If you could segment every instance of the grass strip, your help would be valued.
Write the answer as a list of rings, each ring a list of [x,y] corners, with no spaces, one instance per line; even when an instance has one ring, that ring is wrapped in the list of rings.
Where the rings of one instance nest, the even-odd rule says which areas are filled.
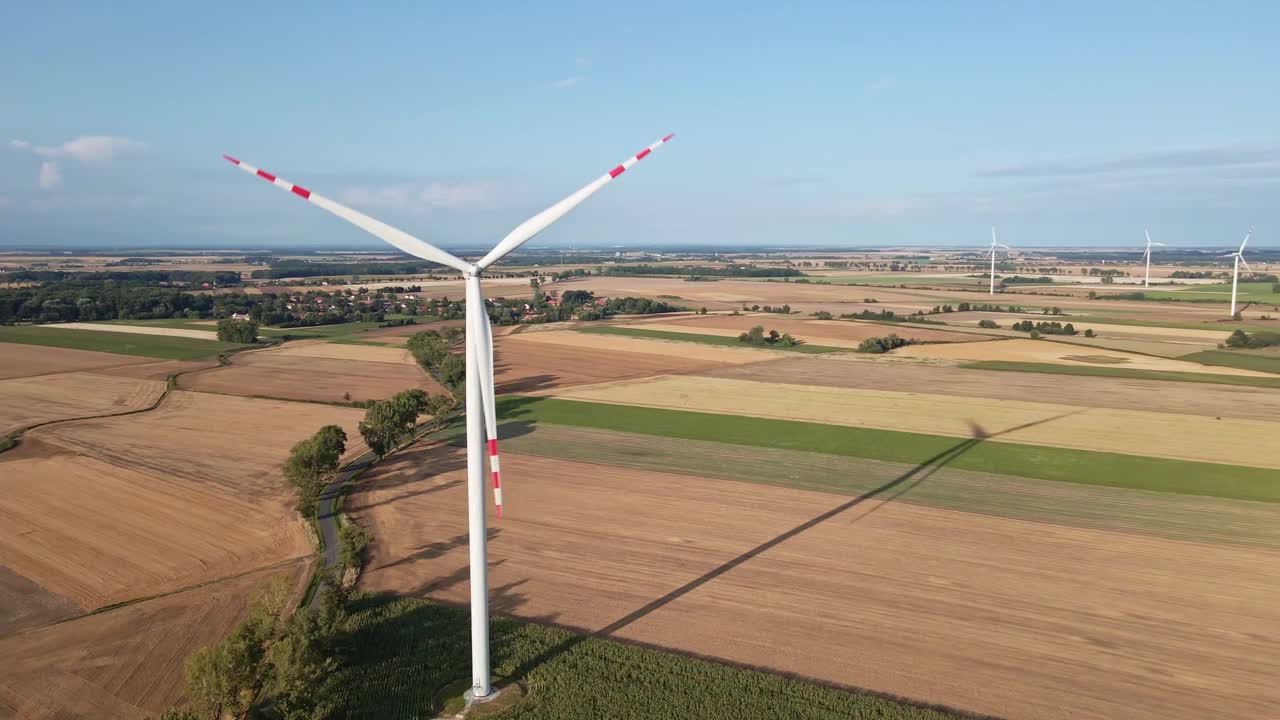
[[[985,441],[974,442],[945,436],[774,419],[531,397],[509,397],[498,401],[499,415],[506,419],[613,430],[658,436],[817,452],[921,465],[952,454],[948,467],[1067,482],[1280,503],[1280,477],[1274,469],[1268,469],[1072,449]],[[960,443],[971,442],[962,453],[955,454]]]
[[[598,326],[594,327],[576,329],[577,332],[617,335],[698,343],[702,344],[749,349],[766,349],[815,354],[854,351],[848,348],[812,345],[805,343],[787,347],[778,345],[756,346],[739,341],[736,337],[690,333],[663,331],[613,326]],[[760,323],[767,327],[767,322]]]
[[[1280,374],[1280,357],[1253,354],[1249,351],[1236,351],[1206,350],[1185,355],[1178,358],[1206,365],[1229,367],[1271,373]]]
[[[943,720],[968,716],[916,705],[890,697],[844,691],[804,681],[621,642],[583,636],[563,629],[495,616],[491,624],[492,667],[499,687],[510,680],[526,684],[529,695],[517,705],[484,717],[530,720],[663,719],[672,720],[761,720],[768,718],[815,720],[859,718],[886,720]],[[469,611],[419,600],[375,595],[354,598],[345,636],[347,661],[325,680],[324,693],[336,700],[333,716],[354,719],[432,717],[439,708],[433,706],[441,689],[470,675]]]
[[[211,357],[225,351],[248,347],[242,344],[182,337],[107,331],[66,329],[50,326],[15,325],[11,326],[0,326],[0,342],[16,343],[177,360],[190,360]]]
[[[1250,377],[1174,371],[1162,371],[1096,366],[1072,366],[1047,363],[1018,362],[1013,361],[976,361],[961,365],[962,368],[1002,371],[1012,371],[1081,376],[1115,377],[1124,378],[1248,386],[1280,389],[1280,378]]]

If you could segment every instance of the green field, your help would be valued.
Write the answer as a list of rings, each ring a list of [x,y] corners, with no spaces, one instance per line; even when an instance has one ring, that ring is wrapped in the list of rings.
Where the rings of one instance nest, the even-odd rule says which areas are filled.
[[[1201,373],[1131,369],[1103,366],[1071,366],[1047,363],[1003,361],[976,361],[960,366],[966,368],[988,370],[1029,372],[1065,375],[1114,377],[1140,379],[1248,386],[1280,389],[1280,378],[1216,375]],[[1190,355],[1180,358],[1202,362]]]
[[[1230,302],[1231,294],[1231,282],[1213,284],[1193,285],[1180,290],[1168,291],[1145,291],[1146,299],[1157,300],[1171,300],[1201,302]],[[1237,299],[1242,304],[1250,302],[1268,305],[1280,305],[1280,293],[1273,292],[1273,282],[1241,282],[1238,286]]]
[[[812,345],[805,343],[788,347],[778,346],[755,346],[739,341],[736,337],[652,330],[612,326],[597,326],[586,328],[579,328],[575,331],[589,333],[618,335],[657,339],[750,349],[763,349],[807,353],[853,352],[851,348],[844,348]],[[769,325],[767,320],[762,319],[760,323],[768,331]],[[796,338],[802,342],[804,338]]]
[[[1076,483],[1280,503],[1280,477],[1275,470],[1070,449],[962,439],[923,434],[761,418],[584,402],[550,398],[510,397],[498,401],[499,415],[506,419],[615,430],[625,432],[754,446],[800,450],[912,464],[930,464],[947,457],[947,467]]]
[[[565,630],[504,618],[494,618],[491,624],[492,666],[496,677],[525,683],[529,694],[520,705],[484,717],[529,720],[616,719],[760,720],[779,717],[800,720],[941,720],[958,717],[941,711],[916,707],[880,697],[850,693],[770,674],[577,634]],[[468,611],[411,599],[367,595],[355,600],[344,643],[346,662],[327,679],[325,693],[338,701],[330,717],[382,719],[433,717],[432,699],[445,685],[470,676]]]
[[[263,337],[297,337],[314,338],[339,337],[378,328],[381,322],[351,322],[338,324],[289,328],[279,328],[267,326],[260,326],[259,335]],[[150,319],[146,320],[115,320],[106,322],[116,324],[153,327],[180,328],[216,332],[216,326],[208,324],[198,324],[202,321],[183,319]],[[403,316],[388,316],[388,318],[398,318]]]
[[[55,326],[0,326],[0,342],[18,343],[122,354],[176,360],[187,360],[211,357],[225,351],[245,347],[241,344],[181,337],[92,330],[59,329]]]
[[[1207,365],[1228,367],[1280,374],[1280,357],[1260,354],[1256,351],[1244,350],[1237,351],[1223,350],[1208,350],[1182,356],[1178,359],[1191,361]]]

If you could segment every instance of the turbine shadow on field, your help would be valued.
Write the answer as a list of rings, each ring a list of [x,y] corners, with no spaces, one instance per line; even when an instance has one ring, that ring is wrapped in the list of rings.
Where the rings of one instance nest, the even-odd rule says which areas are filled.
[[[386,569],[417,561],[439,558],[453,550],[467,546],[469,536],[466,532],[445,540],[430,543],[420,546],[413,552],[394,561],[378,566],[379,570]],[[487,540],[491,542],[497,538],[503,532],[498,528],[488,528],[486,533]]]
[[[756,546],[589,635],[578,636],[548,650],[516,670],[515,677],[522,677],[535,667],[568,650],[586,638],[594,636],[610,636],[783,543],[817,526],[867,502],[885,496],[880,504],[869,508],[866,512],[851,520],[850,524],[863,519],[880,508],[914,489],[946,466],[984,441],[1035,426],[1044,424],[1088,410],[1082,409],[1030,422],[995,433],[989,433],[975,422],[969,421],[973,436],[937,454],[890,481],[863,493],[792,528]]]

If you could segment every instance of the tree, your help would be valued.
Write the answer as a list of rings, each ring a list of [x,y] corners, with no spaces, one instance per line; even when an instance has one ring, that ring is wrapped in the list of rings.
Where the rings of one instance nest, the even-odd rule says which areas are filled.
[[[305,517],[314,517],[320,492],[336,473],[341,456],[345,452],[347,436],[341,427],[334,425],[324,427],[311,437],[294,445],[284,465],[284,475],[298,491],[297,509]]]
[[[739,335],[739,341],[753,345],[761,345],[765,344],[765,331],[763,326],[758,325],[753,327],[747,332]]]
[[[1085,337],[1092,338],[1096,336],[1095,332],[1090,328],[1091,329],[1086,329],[1084,333]]]
[[[978,326],[981,328],[993,329],[997,329],[1001,326],[996,322],[989,319],[983,319],[978,322]]]
[[[340,554],[341,561],[345,567],[358,567],[363,563],[364,553],[372,539],[365,529],[358,525],[348,522],[342,526],[339,532]]]
[[[244,623],[216,645],[204,647],[187,658],[185,666],[188,699],[193,710],[204,717],[219,719],[225,714],[237,716],[247,711],[260,676],[260,668],[263,657],[264,628],[257,622],[251,620]]]
[[[256,343],[258,324],[252,320],[239,320],[231,318],[224,318],[217,322],[217,337],[219,341],[247,344]]]
[[[388,400],[376,403],[367,410],[364,420],[359,423],[358,428],[368,447],[382,458],[398,444],[400,440],[412,430],[419,414],[429,405],[428,395],[418,388],[399,393]]]

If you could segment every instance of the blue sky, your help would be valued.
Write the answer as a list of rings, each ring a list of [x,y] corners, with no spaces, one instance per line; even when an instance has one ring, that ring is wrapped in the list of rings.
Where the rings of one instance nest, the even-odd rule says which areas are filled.
[[[286,244],[372,245],[360,231],[221,162],[225,151],[445,246],[491,245],[525,217],[567,194],[669,131],[677,138],[534,241],[535,245],[769,244],[774,245],[983,244],[993,223],[1013,245],[1136,245],[1147,223],[1155,239],[1179,245],[1233,244],[1254,223],[1257,244],[1280,245],[1280,42],[1280,3],[945,3],[739,3],[391,3],[365,8],[314,3],[48,3],[6,7],[0,26],[0,243],[257,247]]]

